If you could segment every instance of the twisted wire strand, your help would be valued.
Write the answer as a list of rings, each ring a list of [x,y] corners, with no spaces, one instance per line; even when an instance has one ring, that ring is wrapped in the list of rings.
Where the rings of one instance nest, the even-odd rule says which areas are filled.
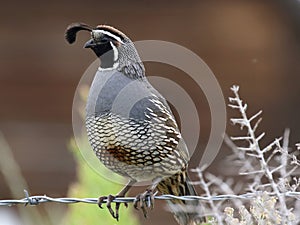
[[[0,200],[0,206],[10,206],[19,204],[28,205],[38,205],[42,203],[52,202],[56,203],[69,204],[79,203],[96,204],[98,203],[98,198],[55,198],[44,195],[30,196],[28,192],[24,190],[25,194],[25,198],[21,199]],[[252,199],[258,196],[258,193],[245,193],[247,194],[235,195],[230,195],[232,194],[214,196],[210,197],[200,196],[184,196],[164,195],[154,196],[154,199],[159,200],[170,200],[175,199],[189,201],[189,200],[210,201],[210,200],[215,201],[219,201],[239,199],[242,200],[248,199]],[[128,203],[133,203],[136,197],[118,197],[113,200],[113,202]],[[287,197],[296,198],[300,200],[300,192],[286,192],[281,194]],[[275,193],[267,193],[271,196],[275,196]]]

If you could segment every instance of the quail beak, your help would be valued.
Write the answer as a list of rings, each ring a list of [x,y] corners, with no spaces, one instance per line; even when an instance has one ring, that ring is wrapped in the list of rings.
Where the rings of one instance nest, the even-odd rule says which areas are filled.
[[[84,48],[91,48],[96,45],[96,44],[93,39],[91,39],[85,43]]]

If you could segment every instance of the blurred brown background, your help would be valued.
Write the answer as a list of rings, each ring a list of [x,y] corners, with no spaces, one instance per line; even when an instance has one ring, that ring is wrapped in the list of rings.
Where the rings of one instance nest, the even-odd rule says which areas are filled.
[[[235,0],[219,1],[215,0],[197,1],[99,1],[87,0],[83,2],[77,1],[18,1],[12,0],[0,4],[0,128],[11,147],[33,193],[65,196],[69,183],[75,180],[75,166],[72,156],[67,149],[68,140],[72,135],[71,114],[73,96],[78,82],[85,70],[95,58],[92,52],[82,49],[84,42],[89,38],[88,34],[80,34],[75,45],[69,46],[64,39],[64,31],[71,22],[84,22],[94,26],[102,23],[113,25],[125,32],[134,41],[151,39],[164,40],[177,43],[190,49],[200,56],[213,71],[219,82],[226,98],[231,94],[229,90],[234,83],[240,85],[242,98],[249,103],[251,113],[262,108],[264,118],[261,128],[267,132],[266,142],[281,135],[286,127],[291,128],[291,145],[300,140],[300,126],[299,122],[300,106],[299,102],[300,66],[300,1],[294,0],[269,1],[263,0]],[[194,82],[179,71],[155,64],[146,64],[149,73],[162,75],[177,82],[188,90],[198,107],[201,121],[201,134],[199,148],[205,146],[210,128],[209,109],[206,101],[201,91]],[[161,210],[153,210],[152,221],[172,220],[167,213],[162,215]],[[10,194],[0,174],[0,198],[9,198]],[[217,159],[210,169],[218,173],[219,169]],[[236,132],[228,123],[228,133]],[[226,154],[225,150],[219,153],[220,160]],[[233,114],[228,110],[228,118]],[[146,225],[151,222],[142,220]],[[198,164],[194,159],[193,166]]]

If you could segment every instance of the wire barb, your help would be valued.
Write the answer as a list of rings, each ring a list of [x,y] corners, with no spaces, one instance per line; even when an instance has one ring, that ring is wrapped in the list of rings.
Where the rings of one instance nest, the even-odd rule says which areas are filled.
[[[39,203],[39,199],[34,197],[30,197],[30,196],[27,190],[24,189],[25,198],[27,201],[26,203],[25,201],[25,206],[30,205],[38,205]]]

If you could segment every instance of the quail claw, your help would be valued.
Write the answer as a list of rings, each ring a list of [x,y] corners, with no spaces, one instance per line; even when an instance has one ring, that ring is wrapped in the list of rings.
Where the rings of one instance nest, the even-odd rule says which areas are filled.
[[[152,190],[148,190],[143,193],[138,195],[137,195],[135,199],[133,204],[135,209],[139,210],[138,209],[140,208],[142,211],[145,218],[147,218],[147,208],[153,209],[154,205],[154,195]]]
[[[102,205],[105,201],[106,202],[106,206],[108,209],[113,218],[115,218],[118,222],[119,218],[119,210],[121,203],[119,202],[114,203],[116,204],[115,210],[115,212],[112,208],[111,204],[116,197],[120,197],[118,196],[109,195],[107,196],[103,196],[99,197],[98,201],[98,205],[101,209],[103,208]],[[126,202],[125,206],[128,207],[127,203]]]
[[[107,196],[102,196],[98,198],[98,202],[97,203],[100,208],[103,209],[102,205],[107,198]]]

